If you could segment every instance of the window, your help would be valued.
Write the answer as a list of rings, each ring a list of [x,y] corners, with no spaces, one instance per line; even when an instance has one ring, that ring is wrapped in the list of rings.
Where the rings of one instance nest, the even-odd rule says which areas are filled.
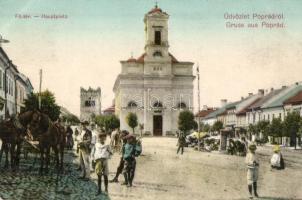
[[[158,101],[154,103],[153,106],[155,108],[159,108],[163,107],[161,102],[158,102]]]
[[[178,103],[177,107],[180,109],[185,109],[186,108],[186,104],[182,102]]]
[[[275,115],[273,113],[272,116],[273,120],[275,117]]]
[[[5,92],[8,93],[9,93],[9,80],[7,75],[6,79]]]
[[[3,87],[3,79],[2,81],[3,77],[3,73],[1,69],[0,72],[0,89],[4,88]]]
[[[153,53],[153,57],[162,57],[162,53],[160,51],[156,51]]]
[[[280,112],[279,114],[279,118],[281,119],[282,118],[282,114]]]
[[[157,45],[161,45],[161,32],[159,31],[155,31],[155,44]]]
[[[127,107],[132,108],[136,108],[137,106],[137,105],[134,101],[130,101],[127,106]]]
[[[85,101],[85,107],[90,107],[90,101]]]
[[[268,113],[268,121],[270,121],[270,115]]]
[[[158,67],[153,67],[153,71],[162,71],[162,67],[160,67],[156,66]]]
[[[263,115],[263,120],[265,120],[265,115]]]

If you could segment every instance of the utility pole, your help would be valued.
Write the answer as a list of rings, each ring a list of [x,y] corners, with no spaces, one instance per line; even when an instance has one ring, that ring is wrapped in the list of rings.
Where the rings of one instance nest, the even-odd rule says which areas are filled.
[[[200,80],[199,69],[199,65],[197,62],[197,70],[196,68],[197,72],[198,88],[198,115],[197,113],[198,119],[198,151],[200,151],[200,127],[201,129],[200,125],[201,127],[200,119],[200,115],[199,117],[200,111],[200,85],[199,87]]]
[[[39,74],[40,79],[39,86],[39,100],[38,98],[39,104],[39,110],[41,110],[41,95],[42,81],[42,69],[40,69]]]

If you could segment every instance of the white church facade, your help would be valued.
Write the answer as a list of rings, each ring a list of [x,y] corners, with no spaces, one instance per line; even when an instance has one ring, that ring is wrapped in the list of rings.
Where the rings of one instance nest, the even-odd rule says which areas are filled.
[[[113,90],[115,94],[115,113],[120,119],[121,130],[131,130],[126,121],[126,117],[130,111],[137,114],[139,124],[144,125],[143,134],[157,136],[163,136],[175,134],[178,129],[178,116],[181,110],[188,109],[193,111],[193,82],[195,78],[193,75],[193,67],[194,63],[190,62],[182,62],[177,60],[173,55],[169,53],[168,26],[169,15],[156,6],[152,10],[147,13],[144,18],[145,28],[145,44],[144,53],[137,59],[132,57],[128,60],[120,61],[121,65],[121,72],[116,79]],[[140,133],[138,126],[135,133]]]

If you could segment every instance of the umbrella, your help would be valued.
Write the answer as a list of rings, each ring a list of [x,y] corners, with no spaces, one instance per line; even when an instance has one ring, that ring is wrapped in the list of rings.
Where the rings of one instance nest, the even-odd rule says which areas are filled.
[[[208,136],[207,132],[198,132],[200,133],[196,132],[192,132],[194,133],[190,134],[191,137],[194,137],[198,139],[202,139],[206,137],[207,136]]]

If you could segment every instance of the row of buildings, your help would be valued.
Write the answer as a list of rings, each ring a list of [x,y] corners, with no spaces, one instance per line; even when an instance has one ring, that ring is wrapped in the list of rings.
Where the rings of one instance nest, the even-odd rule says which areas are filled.
[[[268,90],[260,89],[258,90],[257,94],[249,93],[247,97],[243,97],[238,101],[228,103],[225,99],[221,100],[221,108],[210,108],[204,107],[202,111],[198,114],[196,116],[205,124],[213,125],[216,121],[221,121],[225,128],[229,128],[238,132],[243,128],[245,129],[251,124],[255,124],[262,120],[272,121],[272,119],[280,117],[283,121],[288,112],[294,111],[302,114],[302,82],[298,82],[288,86],[283,86],[277,89],[272,88]]]
[[[27,77],[19,71],[17,67],[8,56],[2,47],[0,45],[0,121],[10,116],[20,112],[24,106],[24,101],[29,94],[33,92],[33,87],[28,77]]]

